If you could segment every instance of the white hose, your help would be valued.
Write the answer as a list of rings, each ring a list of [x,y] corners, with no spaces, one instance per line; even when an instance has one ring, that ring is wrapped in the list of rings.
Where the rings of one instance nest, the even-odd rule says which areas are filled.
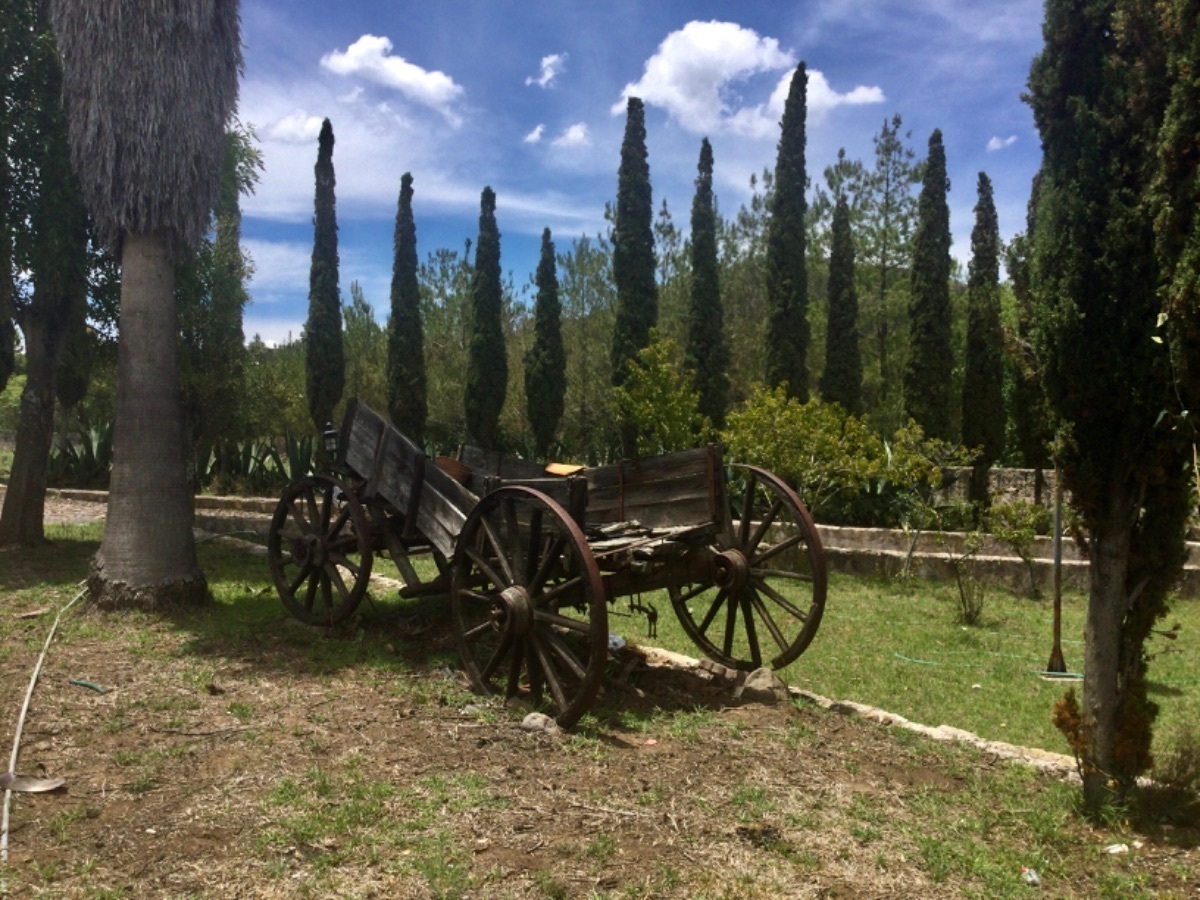
[[[35,686],[38,680],[45,657],[63,614],[88,592],[85,587],[69,602],[59,610],[31,676],[29,686],[17,722],[10,762],[9,771],[15,775],[23,727]],[[10,820],[11,789],[5,789],[2,819],[0,823],[0,864],[7,864]]]

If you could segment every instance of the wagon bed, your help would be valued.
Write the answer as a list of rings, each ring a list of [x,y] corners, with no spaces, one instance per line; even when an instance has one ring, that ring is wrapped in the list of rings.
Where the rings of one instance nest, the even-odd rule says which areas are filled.
[[[339,435],[336,468],[343,477],[311,476],[293,483],[284,493],[273,520],[268,553],[275,583],[286,605],[303,621],[331,623],[350,615],[365,592],[374,553],[388,552],[406,582],[401,594],[447,593],[463,663],[477,689],[552,706],[561,725],[571,725],[588,708],[601,684],[609,652],[608,607],[621,596],[655,623],[658,609],[644,595],[665,591],[684,629],[706,655],[733,668],[783,667],[796,659],[813,640],[823,612],[826,588],[824,556],[812,519],[794,492],[775,475],[753,466],[725,465],[719,445],[548,474],[546,467],[521,458],[467,446],[453,460],[436,460],[361,402],[350,401]],[[431,556],[438,577],[421,579],[415,557]]]

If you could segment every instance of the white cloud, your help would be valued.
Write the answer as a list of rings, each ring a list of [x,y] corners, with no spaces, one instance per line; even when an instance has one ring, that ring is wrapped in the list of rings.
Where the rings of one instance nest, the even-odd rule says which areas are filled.
[[[997,136],[993,136],[988,142],[986,148],[990,152],[997,151],[1011,146],[1017,142],[1017,135],[1011,135],[1005,138],[1001,138]]]
[[[318,139],[322,121],[321,117],[308,115],[306,111],[298,109],[290,114],[271,122],[259,131],[263,140],[289,144],[309,143]]]
[[[624,87],[620,101],[611,108],[614,115],[622,113],[630,96],[640,97],[645,103],[662,107],[686,130],[696,133],[712,133],[727,125],[737,128],[736,121],[745,112],[731,86],[755,74],[793,68],[796,62],[792,54],[781,50],[776,39],[760,37],[756,32],[733,23],[693,21],[664,38],[653,56],[646,61],[642,78]]]
[[[539,143],[543,136],[545,127],[544,124],[538,124],[532,131],[523,138],[523,143],[534,144]]]
[[[831,87],[822,72],[815,70],[808,70],[808,84],[806,98],[807,115],[810,121],[820,121],[831,109],[844,105],[861,105],[882,103],[885,99],[882,89],[876,86],[857,86],[847,93],[839,93]],[[784,91],[779,110],[781,116],[786,100],[787,89],[781,81],[780,86]]]
[[[570,147],[587,146],[590,142],[587,124],[582,122],[573,124],[566,128],[562,134],[552,142],[555,147]]]
[[[553,81],[564,69],[567,53],[549,55],[542,58],[541,63],[540,75],[536,77],[526,77],[525,82],[526,86],[536,85],[544,89],[550,86]]]
[[[451,77],[440,71],[429,71],[409,62],[402,57],[391,55],[393,44],[388,38],[366,34],[361,37],[344,51],[334,51],[322,57],[320,63],[323,68],[340,75],[356,75],[378,84],[398,91],[410,100],[438,111],[449,121],[456,123],[460,121],[452,106],[463,95],[463,89]]]

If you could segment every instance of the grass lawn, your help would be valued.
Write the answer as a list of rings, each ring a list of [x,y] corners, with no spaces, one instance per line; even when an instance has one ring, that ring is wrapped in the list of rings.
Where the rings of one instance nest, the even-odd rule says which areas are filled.
[[[1066,742],[1050,723],[1051,708],[1072,682],[1044,680],[1040,674],[1049,660],[1052,642],[1052,608],[1049,600],[1033,601],[996,588],[988,591],[981,623],[970,627],[955,622],[957,592],[953,585],[924,582],[883,581],[833,574],[830,579],[825,612],[819,632],[808,650],[782,674],[789,683],[834,699],[859,701],[931,726],[945,724],[971,731],[987,739],[1069,753]],[[1168,744],[1200,720],[1200,600],[1176,600],[1164,627],[1179,622],[1182,627],[1176,640],[1155,637],[1151,642],[1150,691],[1161,710],[1157,733]],[[611,630],[630,629],[628,637],[696,656],[690,640],[674,620],[668,599],[663,595],[652,600],[661,612],[657,638],[650,640],[638,619],[611,618]],[[1063,603],[1063,652],[1069,670],[1078,673],[1082,666],[1086,597],[1066,594]]]
[[[469,693],[455,674],[457,659],[445,600],[373,597],[343,629],[311,629],[290,619],[269,586],[264,559],[215,540],[197,548],[216,602],[172,615],[104,614],[82,605],[65,617],[35,695],[20,765],[68,778],[69,792],[17,798],[10,866],[0,870],[0,892],[50,896],[302,896],[775,898],[780,896],[1027,897],[1021,867],[1037,868],[1048,895],[1068,897],[1191,897],[1200,859],[1200,829],[1159,819],[1089,823],[1077,816],[1078,789],[969,751],[813,707],[732,707],[726,694],[662,674],[640,681],[644,696],[610,690],[573,732],[556,739],[519,730],[522,712]],[[822,632],[787,677],[824,694],[878,704],[922,722],[946,722],[1004,739],[1061,746],[1041,720],[1058,691],[1028,674],[1043,663],[1046,606],[995,594],[978,630],[954,625],[950,594],[927,588],[834,578]],[[53,611],[75,594],[100,537],[99,526],[50,528],[51,547],[0,552],[0,680],[10,701],[0,720],[10,726]],[[1162,694],[1166,723],[1195,709],[1195,618],[1184,617],[1178,652],[1158,659],[1163,687],[1178,681],[1179,694]],[[692,649],[671,624],[667,600],[645,597],[662,611],[658,643]],[[624,599],[612,609],[611,630],[642,640],[643,619],[623,617]],[[1079,600],[1071,599],[1068,633],[1079,633]],[[1121,856],[1100,852],[1118,842],[1133,848]]]

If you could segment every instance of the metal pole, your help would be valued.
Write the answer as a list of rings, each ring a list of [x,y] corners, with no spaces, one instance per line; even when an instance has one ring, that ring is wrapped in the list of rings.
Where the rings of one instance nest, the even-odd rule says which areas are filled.
[[[1046,671],[1050,673],[1066,673],[1067,669],[1061,648],[1061,580],[1062,558],[1062,508],[1063,496],[1061,472],[1056,463],[1055,470],[1055,491],[1053,527],[1054,531],[1053,598],[1053,645]]]

